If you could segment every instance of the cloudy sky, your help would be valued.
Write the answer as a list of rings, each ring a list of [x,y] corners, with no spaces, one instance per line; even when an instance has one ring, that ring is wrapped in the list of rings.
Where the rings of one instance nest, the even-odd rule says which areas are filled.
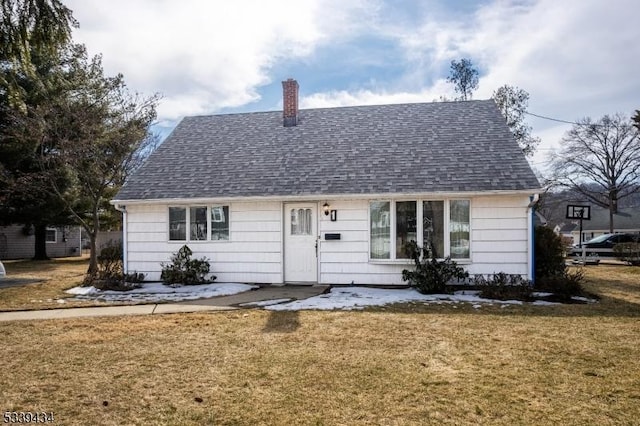
[[[275,110],[282,108],[281,81],[292,76],[299,81],[302,108],[354,105],[433,101],[441,96],[454,97],[453,86],[446,82],[451,59],[470,58],[481,74],[476,99],[487,99],[501,84],[515,85],[531,93],[529,112],[569,121],[619,112],[630,115],[640,107],[640,24],[640,3],[636,0],[520,0],[506,1],[426,0],[245,0],[223,1],[189,0],[65,0],[80,23],[74,39],[85,44],[91,54],[101,53],[107,74],[123,73],[130,88],[146,94],[161,93],[156,130],[165,135],[186,115]],[[529,116],[529,123],[544,142],[530,163],[543,170],[549,152],[571,126]]]

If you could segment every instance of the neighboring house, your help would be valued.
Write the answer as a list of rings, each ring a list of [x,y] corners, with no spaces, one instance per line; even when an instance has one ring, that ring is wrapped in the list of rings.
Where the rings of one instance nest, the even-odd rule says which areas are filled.
[[[31,228],[26,228],[22,225],[10,225],[12,226],[0,227],[0,259],[10,259],[33,258],[35,251],[35,238]],[[51,257],[57,257],[80,256],[82,244],[80,227],[53,227],[47,228],[46,241],[47,256]]]
[[[573,246],[578,241],[574,237],[573,232],[579,228],[577,224],[569,222],[571,223],[565,223],[557,224],[554,228],[554,232],[561,237],[562,241],[565,246]],[[576,236],[580,232],[576,231]]]
[[[206,256],[211,260],[211,269],[221,282],[363,284],[403,284],[400,271],[413,265],[403,252],[403,244],[415,239],[421,246],[432,242],[439,257],[450,256],[472,274],[509,273],[532,278],[532,205],[541,187],[493,100],[348,107],[298,110],[298,83],[291,79],[284,82],[284,111],[189,117],[183,119],[167,139],[119,192],[112,203],[123,212],[125,269],[145,273],[149,281],[160,279],[161,264],[186,243],[197,257]]]
[[[597,207],[591,207],[591,220],[583,220],[582,235],[582,242],[587,241],[593,238],[601,235],[610,233],[609,218],[609,210]],[[636,233],[640,232],[640,207],[633,207],[631,208],[619,209],[617,214],[614,214],[614,233]],[[579,241],[580,231],[577,225],[571,233],[576,245]]]

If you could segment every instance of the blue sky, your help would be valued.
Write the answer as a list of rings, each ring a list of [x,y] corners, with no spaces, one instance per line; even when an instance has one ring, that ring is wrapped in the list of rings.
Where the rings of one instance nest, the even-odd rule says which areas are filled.
[[[640,27],[637,23],[640,5],[636,0],[516,0],[512,1],[380,0],[257,0],[211,1],[189,0],[66,0],[80,24],[74,39],[85,44],[91,54],[101,53],[108,74],[123,73],[130,88],[145,94],[160,93],[163,97],[159,106],[156,130],[166,135],[183,116],[281,109],[281,81],[292,76],[299,81],[302,108],[432,101],[442,96],[454,97],[453,86],[446,82],[451,59],[470,58],[480,72],[480,87],[473,97],[486,100],[501,84],[515,85],[531,93],[529,112],[569,120],[620,112],[629,115],[640,108]],[[544,142],[530,163],[542,170],[570,125],[530,117],[529,123]]]

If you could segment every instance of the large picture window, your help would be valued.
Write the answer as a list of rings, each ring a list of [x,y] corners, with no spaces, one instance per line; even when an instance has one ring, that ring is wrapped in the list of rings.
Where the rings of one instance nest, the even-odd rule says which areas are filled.
[[[408,259],[405,248],[408,242],[414,241],[420,246],[425,247],[425,255],[430,257],[443,258],[447,256],[458,259],[466,259],[470,257],[470,200],[413,200],[411,201],[376,201],[370,203],[370,260],[383,260]]]
[[[189,207],[169,207],[169,241],[208,241],[229,240],[229,206],[191,206]]]

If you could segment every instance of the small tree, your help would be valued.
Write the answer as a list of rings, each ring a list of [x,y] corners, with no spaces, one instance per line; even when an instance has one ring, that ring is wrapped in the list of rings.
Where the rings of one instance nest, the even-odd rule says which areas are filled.
[[[468,59],[463,58],[459,61],[453,60],[451,61],[450,74],[446,81],[454,84],[455,91],[460,94],[459,100],[467,100],[472,98],[473,91],[474,91],[478,88],[479,78],[479,74],[478,70],[474,68],[472,62]]]

